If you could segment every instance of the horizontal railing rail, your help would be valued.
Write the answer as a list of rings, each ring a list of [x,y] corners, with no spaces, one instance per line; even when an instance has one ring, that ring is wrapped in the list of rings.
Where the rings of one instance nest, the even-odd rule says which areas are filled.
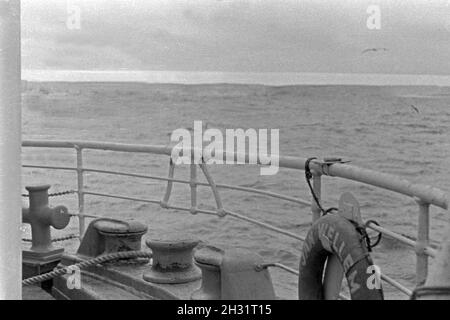
[[[424,202],[448,210],[449,206],[449,202],[448,195],[442,190],[432,187],[420,184],[415,184],[405,179],[402,179],[397,176],[355,166],[346,164],[341,164],[337,163],[331,166],[324,166],[318,161],[313,160],[310,164],[311,169],[318,174],[343,178],[359,182],[420,199]],[[111,151],[166,155],[170,156],[172,152],[172,148],[165,146],[159,146],[116,143],[77,141],[64,141],[26,140],[22,142],[22,147],[65,148],[73,149],[74,148]],[[283,156],[279,158],[279,167],[286,168],[304,170],[305,166],[306,158],[293,157],[289,156]],[[247,154],[234,153],[234,159],[244,159],[247,161],[254,156]],[[257,155],[253,157],[258,160],[258,164],[263,164]],[[224,151],[224,158],[228,158],[228,154]]]
[[[80,237],[84,234],[85,226],[85,218],[94,218],[102,216],[85,213],[85,196],[95,196],[143,202],[159,205],[163,208],[189,212],[193,214],[200,213],[221,216],[229,216],[249,222],[297,240],[304,241],[304,236],[276,227],[269,223],[248,217],[242,214],[224,208],[218,189],[225,189],[258,194],[311,207],[313,221],[320,217],[320,210],[315,201],[309,201],[299,198],[255,188],[223,184],[216,184],[206,165],[207,159],[203,159],[198,165],[205,177],[207,182],[198,182],[197,177],[197,165],[190,165],[190,180],[174,178],[175,165],[171,157],[172,148],[165,146],[144,145],[85,141],[64,141],[26,140],[22,142],[22,147],[39,148],[57,148],[74,149],[76,153],[76,167],[24,164],[23,168],[76,171],[77,177],[78,214],[71,214],[78,217]],[[449,205],[449,199],[446,193],[439,189],[420,184],[416,184],[392,175],[341,163],[325,163],[318,160],[312,160],[309,165],[313,176],[313,189],[320,202],[321,184],[321,176],[329,176],[342,178],[392,191],[412,198],[418,203],[418,231],[416,241],[398,233],[372,223],[368,223],[368,228],[372,229],[415,249],[416,253],[416,280],[418,284],[424,283],[428,270],[428,257],[435,257],[437,251],[429,245],[429,210],[430,204],[448,211]],[[167,177],[83,167],[83,150],[92,150],[152,154],[169,156],[169,172]],[[162,200],[154,199],[148,199],[123,195],[89,191],[85,191],[84,172],[89,172],[163,181],[167,183],[165,195]],[[186,207],[169,204],[173,183],[189,184],[191,191],[191,207]],[[216,210],[210,210],[199,208],[197,204],[197,186],[210,187],[216,202]],[[300,170],[305,170],[306,158],[294,157],[279,157],[279,167]],[[381,279],[406,295],[410,295],[412,291],[388,276],[382,274]],[[257,159],[258,164],[263,165],[257,156],[235,153],[227,155],[224,151],[224,157],[232,156],[236,162],[244,158],[246,163],[250,159]],[[277,262],[270,264],[266,267],[275,267],[297,275],[298,271]],[[193,148],[190,152],[200,152]]]

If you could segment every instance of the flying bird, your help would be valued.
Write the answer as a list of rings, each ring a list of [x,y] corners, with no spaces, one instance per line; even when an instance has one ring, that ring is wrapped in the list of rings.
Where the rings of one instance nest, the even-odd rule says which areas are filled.
[[[410,106],[416,113],[420,113],[419,109],[413,105],[410,105]]]
[[[383,47],[384,48],[369,48],[362,51],[361,54],[364,54],[370,52],[388,51],[388,49]]]

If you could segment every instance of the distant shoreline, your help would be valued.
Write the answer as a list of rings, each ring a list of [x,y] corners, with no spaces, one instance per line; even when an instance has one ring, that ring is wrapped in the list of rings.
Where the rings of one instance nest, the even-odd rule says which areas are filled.
[[[126,71],[122,70],[116,71],[72,70],[23,70],[22,77],[23,81],[38,82],[95,83],[127,83],[187,85],[251,85],[274,86],[390,86],[429,86],[450,87],[450,75],[411,75],[377,74],[311,73],[250,73],[228,72],[191,72],[169,71]]]

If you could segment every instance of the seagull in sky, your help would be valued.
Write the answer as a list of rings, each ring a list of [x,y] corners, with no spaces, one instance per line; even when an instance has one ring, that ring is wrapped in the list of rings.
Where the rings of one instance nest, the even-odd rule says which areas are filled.
[[[384,52],[388,51],[388,49],[383,47],[384,48],[369,48],[362,51],[361,54],[364,54],[369,52],[373,52],[386,51]]]
[[[416,113],[420,113],[419,109],[413,105],[410,105],[410,106]]]

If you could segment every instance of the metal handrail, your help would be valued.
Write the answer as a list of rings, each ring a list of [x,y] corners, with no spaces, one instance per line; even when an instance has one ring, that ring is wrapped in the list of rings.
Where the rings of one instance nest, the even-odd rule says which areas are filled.
[[[265,195],[267,196],[284,200],[307,206],[311,205],[310,201],[296,197],[287,196],[282,194],[277,193],[258,189],[254,188],[237,186],[225,184],[216,184],[217,189],[226,189],[251,193]],[[118,175],[132,177],[165,181],[170,181],[183,184],[191,184],[190,180],[171,178],[159,176],[138,174],[134,173],[119,171],[104,170],[92,168],[83,168],[82,171],[85,172],[89,172]],[[49,166],[27,165],[23,165],[24,168],[50,169],[57,170],[77,171],[77,167],[53,166]],[[199,186],[205,187],[209,187],[209,183],[199,182],[194,183]]]
[[[253,188],[221,184],[216,184],[209,173],[205,164],[201,162],[200,167],[206,178],[207,183],[197,181],[196,165],[191,165],[191,173],[190,180],[174,179],[174,166],[171,159],[168,177],[163,177],[83,167],[83,149],[108,151],[155,154],[171,156],[172,150],[169,146],[160,146],[84,141],[64,141],[26,140],[22,142],[22,147],[57,148],[76,149],[77,163],[76,167],[24,165],[25,168],[35,168],[77,171],[78,191],[77,189],[79,213],[74,215],[78,216],[80,235],[84,233],[84,219],[98,216],[84,213],[84,195],[91,195],[158,204],[163,208],[198,213],[210,214],[222,216],[228,215],[252,223],[295,239],[304,241],[304,237],[263,222],[223,208],[218,188],[255,193],[297,203],[303,205],[310,205],[313,215],[313,220],[317,219],[320,215],[317,204],[298,198]],[[429,206],[433,205],[448,210],[449,206],[449,199],[445,192],[439,189],[419,184],[414,184],[408,181],[389,174],[382,173],[345,164],[336,163],[331,165],[315,160],[310,162],[310,168],[313,173],[313,188],[320,202],[321,175],[344,178],[399,193],[414,198],[419,206],[419,220],[417,241],[412,240],[400,234],[374,224],[368,224],[369,228],[387,235],[407,245],[416,249],[417,260],[416,269],[417,281],[422,282],[426,279],[428,264],[428,256],[434,257],[437,251],[429,246]],[[127,196],[84,191],[83,172],[91,172],[167,181],[167,189],[163,200],[146,199]],[[191,188],[191,208],[176,206],[168,204],[173,182],[189,184]],[[205,210],[197,207],[197,186],[207,186],[211,188],[217,205],[217,210]],[[284,168],[304,170],[306,159],[295,157],[279,157],[279,167]],[[381,279],[408,295],[412,291],[385,275],[381,275]],[[245,158],[246,162],[253,155],[234,153],[234,160]],[[273,266],[282,267],[278,262]],[[260,165],[259,157],[254,157]],[[191,152],[199,151],[192,148]]]
[[[324,166],[318,161],[313,160],[310,164],[311,169],[319,174],[343,178],[359,182],[395,192],[408,196],[417,198],[426,203],[448,210],[450,201],[447,194],[443,190],[420,184],[414,184],[407,180],[394,175],[383,173],[369,169],[365,169],[351,165],[337,163],[330,166]],[[173,149],[168,146],[147,145],[116,143],[112,143],[89,141],[65,141],[55,140],[51,141],[43,140],[23,140],[22,147],[60,148],[75,148],[97,150],[125,152],[158,154],[170,156]],[[279,167],[284,168],[297,169],[304,170],[306,158],[287,156],[279,156]],[[253,155],[247,154],[233,153],[235,159],[241,159],[241,157],[247,161]],[[229,158],[225,150],[223,151],[224,157]],[[258,156],[255,156],[259,164],[262,164]],[[195,152],[194,148],[191,152]]]

